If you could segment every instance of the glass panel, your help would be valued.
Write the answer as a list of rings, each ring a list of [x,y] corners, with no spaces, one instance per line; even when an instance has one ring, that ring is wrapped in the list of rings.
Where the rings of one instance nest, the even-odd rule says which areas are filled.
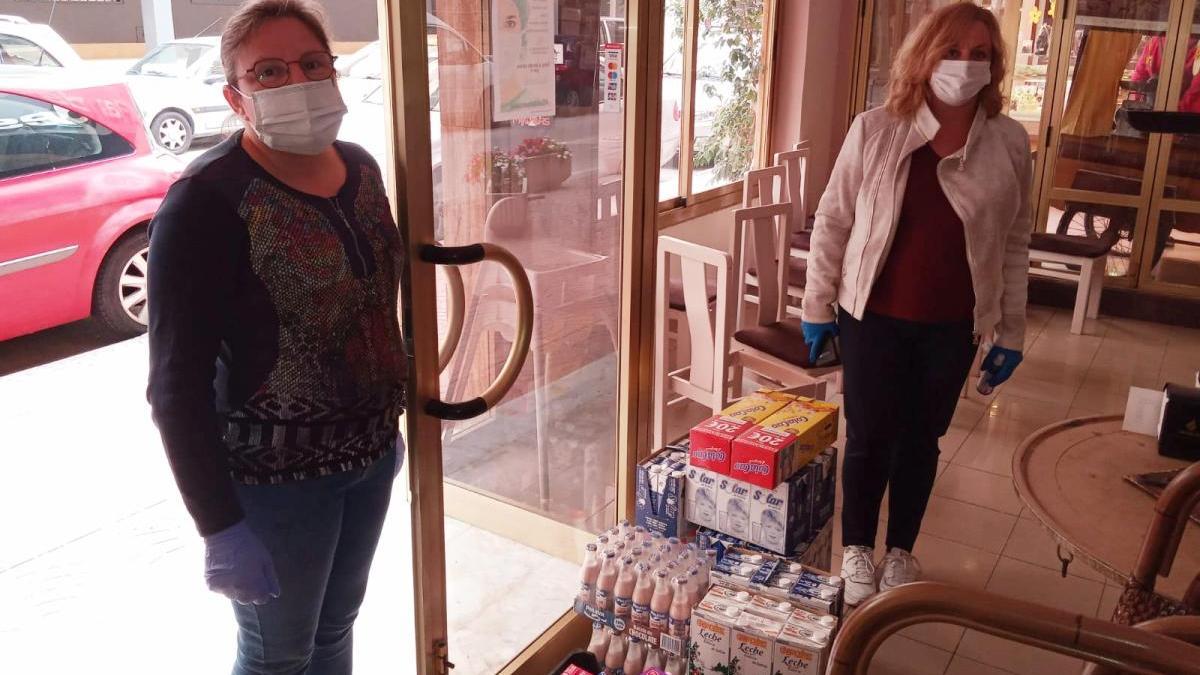
[[[1012,76],[1010,90],[1006,92],[1009,108],[1006,112],[1024,126],[1029,134],[1031,146],[1036,154],[1040,145],[1040,121],[1045,93],[1048,64],[1053,57],[1052,30],[1057,8],[1054,0],[975,0],[977,4],[994,12],[1005,34]],[[958,0],[879,0],[875,3],[867,76],[866,110],[885,104],[892,63],[905,38],[926,15]],[[1018,12],[1014,18],[1009,11]]]
[[[693,194],[739,180],[751,166],[755,142],[755,129],[763,30],[763,0],[700,0],[700,21],[697,56],[694,128],[695,134],[692,185]]]
[[[1045,231],[1053,234],[1066,235],[1092,241],[1102,240],[1114,242],[1107,259],[1106,274],[1114,277],[1128,275],[1134,230],[1137,222],[1138,208],[1099,204],[1095,202],[1051,199]],[[1121,183],[1105,186],[1112,189],[1103,191],[1118,191],[1123,188]],[[1042,263],[1042,267],[1051,268],[1064,266],[1056,263]],[[1063,252],[1071,252],[1069,248]]]
[[[443,453],[449,513],[473,498],[546,525],[526,530],[529,541],[545,541],[561,525],[598,532],[615,519],[617,344],[621,167],[624,148],[624,17],[621,3],[599,0],[440,0],[429,4],[431,50],[437,54],[438,110],[431,113],[435,151],[435,181],[443,205],[442,240],[449,246],[491,241],[513,252],[525,269],[532,285],[535,323],[529,357],[516,384],[499,406],[479,418],[444,425]],[[508,517],[494,514],[446,528],[450,642],[457,673],[495,673],[564,612],[577,582],[578,566],[486,530]],[[501,369],[517,330],[513,288],[503,269],[490,263],[462,269],[467,300],[462,342],[442,378],[442,394],[453,401],[476,397]]]
[[[1161,188],[1165,197],[1195,200],[1200,200],[1200,133],[1172,135],[1166,183]],[[1200,48],[1200,6],[1198,6],[1192,24],[1192,32],[1188,39],[1184,60],[1172,67],[1181,80],[1179,97],[1169,109],[1195,113],[1200,111],[1200,76],[1200,63],[1195,59]]]
[[[662,163],[659,176],[659,201],[679,197],[679,153],[682,143],[682,115],[684,84],[684,62],[683,53],[685,0],[670,0],[665,9],[663,56],[661,135],[660,159]]]
[[[1058,125],[1060,144],[1054,168],[1053,186],[1080,189],[1081,172],[1097,172],[1141,180],[1149,141],[1147,135],[1132,128],[1128,122],[1127,111],[1152,108],[1166,78],[1159,78],[1164,58],[1166,21],[1171,5],[1165,0],[1133,3],[1087,2],[1079,6],[1072,44],[1064,109]]]
[[[1147,245],[1154,245],[1149,271],[1151,278],[1160,282],[1190,286],[1200,290],[1200,214],[1171,211],[1163,211],[1159,219],[1157,233],[1152,242],[1148,240]]]

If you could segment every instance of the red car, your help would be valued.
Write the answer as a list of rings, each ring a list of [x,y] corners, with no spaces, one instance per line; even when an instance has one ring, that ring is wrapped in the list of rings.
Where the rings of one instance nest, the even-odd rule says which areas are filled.
[[[0,74],[0,341],[93,316],[104,329],[123,336],[145,331],[147,226],[166,192],[183,168],[177,159],[157,154],[150,144],[140,113],[125,84],[88,84],[54,75]]]

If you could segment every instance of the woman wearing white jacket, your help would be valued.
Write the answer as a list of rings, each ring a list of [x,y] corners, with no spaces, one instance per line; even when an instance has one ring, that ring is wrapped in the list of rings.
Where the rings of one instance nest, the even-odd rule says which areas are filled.
[[[920,569],[912,553],[936,474],[939,438],[946,432],[982,336],[995,343],[983,362],[984,375],[993,387],[1005,381],[1022,359],[1027,293],[1028,245],[1033,220],[1029,201],[1032,167],[1028,135],[1020,124],[1001,114],[1005,51],[995,16],[971,3],[955,3],[928,16],[907,39],[894,64],[886,105],[858,116],[849,131],[816,214],[803,307],[803,331],[815,359],[826,340],[840,334],[847,434],[843,472],[843,574],[848,604],[857,604],[876,592],[918,579]],[[882,495],[890,489],[886,555],[877,562],[874,547]]]

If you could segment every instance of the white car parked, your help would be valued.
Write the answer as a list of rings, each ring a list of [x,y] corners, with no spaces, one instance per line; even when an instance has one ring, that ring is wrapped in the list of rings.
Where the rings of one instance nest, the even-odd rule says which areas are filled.
[[[219,37],[197,37],[166,42],[153,49],[128,70],[125,78],[144,117],[148,122],[151,137],[158,145],[175,154],[182,154],[189,149],[194,139],[218,135],[236,128],[234,116],[223,96],[222,90],[226,82],[219,55]]]
[[[14,69],[27,70],[37,68],[76,68],[84,63],[72,47],[48,25],[34,24],[23,18],[9,15],[0,15],[0,73],[10,72]]]

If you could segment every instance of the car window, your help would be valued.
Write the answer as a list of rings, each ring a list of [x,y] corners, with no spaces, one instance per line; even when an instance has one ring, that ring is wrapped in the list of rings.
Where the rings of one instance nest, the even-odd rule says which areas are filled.
[[[39,66],[50,67],[61,67],[61,63],[52,56],[43,48],[35,43],[17,36],[5,34],[0,34],[0,64],[9,65]]]
[[[132,66],[128,72],[135,75],[147,75],[171,77],[184,77],[190,67],[213,47],[207,45],[189,44],[166,44],[157,48]]]
[[[132,153],[134,146],[108,128],[74,112],[47,102],[23,96],[0,92],[0,179],[85,163]]]

